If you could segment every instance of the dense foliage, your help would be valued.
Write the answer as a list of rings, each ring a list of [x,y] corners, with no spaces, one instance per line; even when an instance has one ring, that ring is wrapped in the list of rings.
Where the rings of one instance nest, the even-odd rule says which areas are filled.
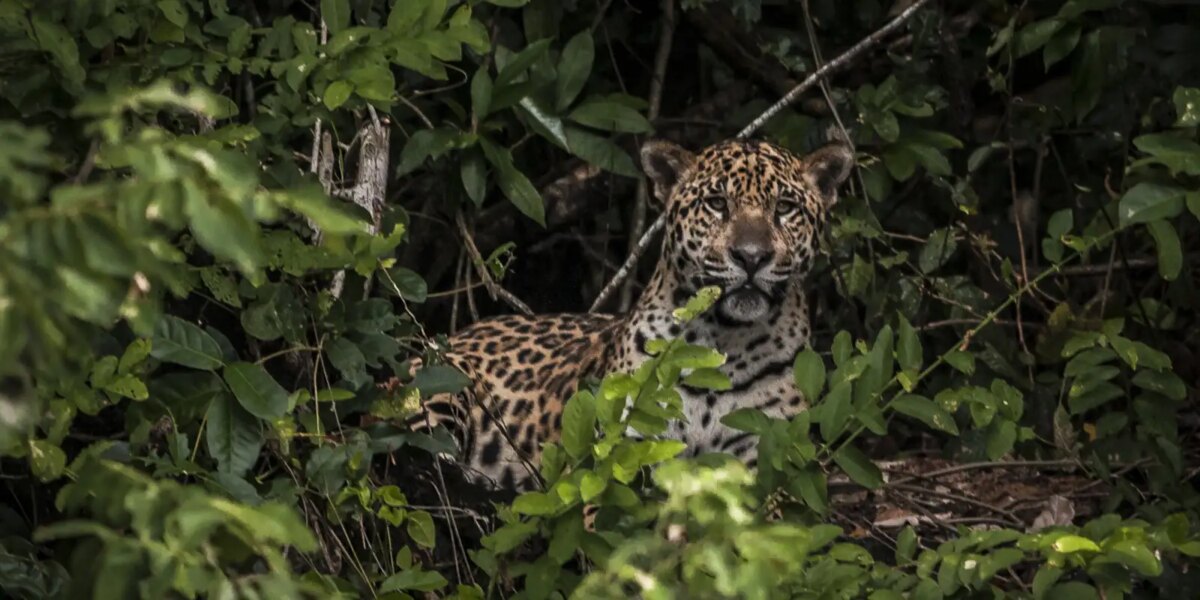
[[[913,2],[698,0],[629,3],[606,0],[0,0],[0,553],[0,591],[11,598],[362,597],[932,598],[1181,598],[1200,588],[1196,416],[1200,186],[1200,8],[1164,0],[937,1],[757,133],[801,153],[833,136],[854,141],[859,164],[823,242],[825,253],[813,275],[815,346],[795,357],[796,382],[814,407],[788,422],[741,410],[725,421],[760,438],[757,470],[715,455],[680,461],[681,443],[624,436],[629,427],[652,437],[682,413],[674,385],[725,386],[721,354],[676,340],[652,340],[654,359],[638,370],[587,383],[567,406],[561,443],[544,451],[542,490],[510,498],[478,495],[429,455],[454,452],[450,439],[397,428],[426,395],[464,387],[463,375],[438,362],[446,331],[517,306],[496,284],[540,311],[586,310],[653,216],[632,150],[653,134],[696,147],[732,136],[811,71],[885,23]],[[1049,481],[1065,469],[1078,485],[1037,489],[1009,509],[970,499],[928,477],[887,466],[895,459],[947,458],[1014,488],[1021,468]],[[709,289],[676,314],[684,327],[720,293]],[[898,525],[869,511],[873,501],[906,505]],[[625,309],[637,296],[636,276],[604,308]],[[594,530],[584,528],[582,505],[598,506]],[[426,365],[410,378],[407,360],[417,355]]]

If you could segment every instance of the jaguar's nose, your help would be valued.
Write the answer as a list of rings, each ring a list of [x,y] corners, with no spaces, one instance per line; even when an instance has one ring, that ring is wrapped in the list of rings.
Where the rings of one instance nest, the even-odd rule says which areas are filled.
[[[772,251],[766,246],[756,243],[735,245],[731,250],[731,257],[734,263],[743,269],[749,275],[753,275],[759,271],[772,257]]]

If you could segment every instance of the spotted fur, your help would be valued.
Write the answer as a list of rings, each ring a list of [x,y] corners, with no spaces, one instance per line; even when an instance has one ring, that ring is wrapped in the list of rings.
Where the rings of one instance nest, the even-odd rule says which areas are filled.
[[[754,141],[726,141],[694,154],[667,142],[651,142],[642,149],[642,163],[669,218],[660,259],[644,294],[629,315],[569,314],[528,317],[508,316],[480,322],[453,335],[448,360],[470,378],[473,386],[461,394],[430,397],[417,421],[423,424],[445,424],[458,435],[465,466],[504,488],[529,489],[543,443],[558,440],[563,407],[582,378],[599,378],[611,371],[631,371],[646,358],[645,341],[682,335],[690,342],[715,348],[729,357],[723,369],[733,383],[724,393],[682,388],[686,421],[672,423],[668,436],[688,443],[690,454],[722,450],[752,463],[756,459],[753,439],[719,423],[721,416],[738,408],[753,407],[779,417],[802,411],[805,402],[791,381],[790,367],[796,353],[809,342],[810,323],[803,283],[818,249],[818,237],[838,188],[852,167],[852,155],[846,147],[832,144],[802,158],[769,143]],[[670,313],[703,286],[718,285],[725,291],[713,310],[681,331]]]

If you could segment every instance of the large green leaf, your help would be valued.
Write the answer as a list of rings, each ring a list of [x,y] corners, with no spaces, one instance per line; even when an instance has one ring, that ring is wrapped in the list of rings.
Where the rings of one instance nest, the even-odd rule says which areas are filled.
[[[351,12],[349,0],[320,0],[321,17],[327,26],[330,32],[335,34],[350,26],[351,20]]]
[[[192,180],[183,180],[186,213],[193,233],[205,249],[217,256],[231,261],[244,272],[252,272],[263,260],[260,244],[260,233],[257,225],[251,221],[247,215],[224,196],[214,193],[205,194]]]
[[[202,370],[215,370],[223,364],[221,347],[211,336],[198,326],[174,316],[168,315],[162,318],[155,328],[151,346],[151,355],[160,360]]]
[[[423,395],[427,397],[434,394],[445,393],[454,393],[462,390],[471,384],[471,380],[456,368],[446,365],[431,365],[422,367],[415,375],[411,385],[419,389]]]
[[[633,108],[625,104],[611,100],[597,99],[586,101],[571,112],[569,118],[577,123],[591,127],[608,131],[631,133],[649,133],[653,131],[653,127],[643,115]]]
[[[223,370],[223,378],[233,392],[241,406],[252,415],[267,420],[277,419],[286,413],[289,405],[287,392],[261,365],[245,362],[237,362],[229,365]]]
[[[581,391],[571,397],[565,406],[563,411],[561,437],[563,447],[571,457],[577,460],[589,455],[591,451],[591,446],[595,438],[596,414],[595,400],[592,394],[586,391]]]
[[[481,139],[480,144],[488,161],[495,167],[499,186],[503,194],[524,214],[539,224],[545,226],[545,208],[541,197],[537,190],[525,175],[515,167],[510,150],[497,146],[485,139]]]
[[[565,131],[569,151],[575,155],[591,164],[616,174],[631,177],[638,177],[640,172],[633,160],[627,152],[607,137],[596,134],[578,127],[567,125]]]
[[[594,58],[594,43],[590,30],[586,29],[571,38],[564,47],[558,65],[558,77],[556,81],[556,109],[561,112],[567,109],[575,100],[587,81],[592,69]]]
[[[1149,221],[1146,225],[1155,242],[1158,259],[1158,269],[1161,276],[1168,281],[1174,281],[1181,272],[1183,264],[1183,256],[1181,244],[1175,228],[1170,221],[1164,220]]]
[[[795,356],[793,367],[793,377],[795,385],[810,405],[816,402],[825,384],[826,374],[826,368],[822,357],[810,348],[806,348]]]
[[[263,440],[260,426],[253,416],[240,407],[234,399],[227,394],[221,394],[211,399],[206,417],[206,443],[209,455],[216,460],[221,471],[241,476],[247,472],[257,461]]]
[[[916,418],[931,427],[957,436],[959,431],[952,416],[932,401],[926,398],[912,394],[907,394],[897,398],[891,403],[891,407],[897,411],[908,416]]]
[[[852,445],[845,445],[832,456],[834,460],[846,473],[853,481],[870,489],[876,489],[883,484],[882,475],[878,468],[860,451]]]
[[[1127,191],[1120,200],[1118,208],[1118,213],[1121,226],[1127,226],[1132,224],[1149,222],[1176,216],[1182,211],[1185,190],[1174,186],[1150,182],[1141,182]]]

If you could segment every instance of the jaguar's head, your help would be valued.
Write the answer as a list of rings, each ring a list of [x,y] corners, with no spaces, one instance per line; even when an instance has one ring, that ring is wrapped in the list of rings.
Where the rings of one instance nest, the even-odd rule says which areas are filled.
[[[709,284],[721,287],[724,293],[715,311],[719,318],[734,324],[747,324],[769,317],[783,301],[793,281],[804,277],[811,268],[828,210],[837,201],[837,188],[848,176],[854,164],[853,152],[845,145],[830,144],[800,158],[777,146],[762,141],[724,141],[694,154],[670,142],[656,141],[645,144],[641,151],[642,166],[652,181],[656,197],[665,205],[669,218],[663,252],[665,265],[682,289],[689,293]]]

